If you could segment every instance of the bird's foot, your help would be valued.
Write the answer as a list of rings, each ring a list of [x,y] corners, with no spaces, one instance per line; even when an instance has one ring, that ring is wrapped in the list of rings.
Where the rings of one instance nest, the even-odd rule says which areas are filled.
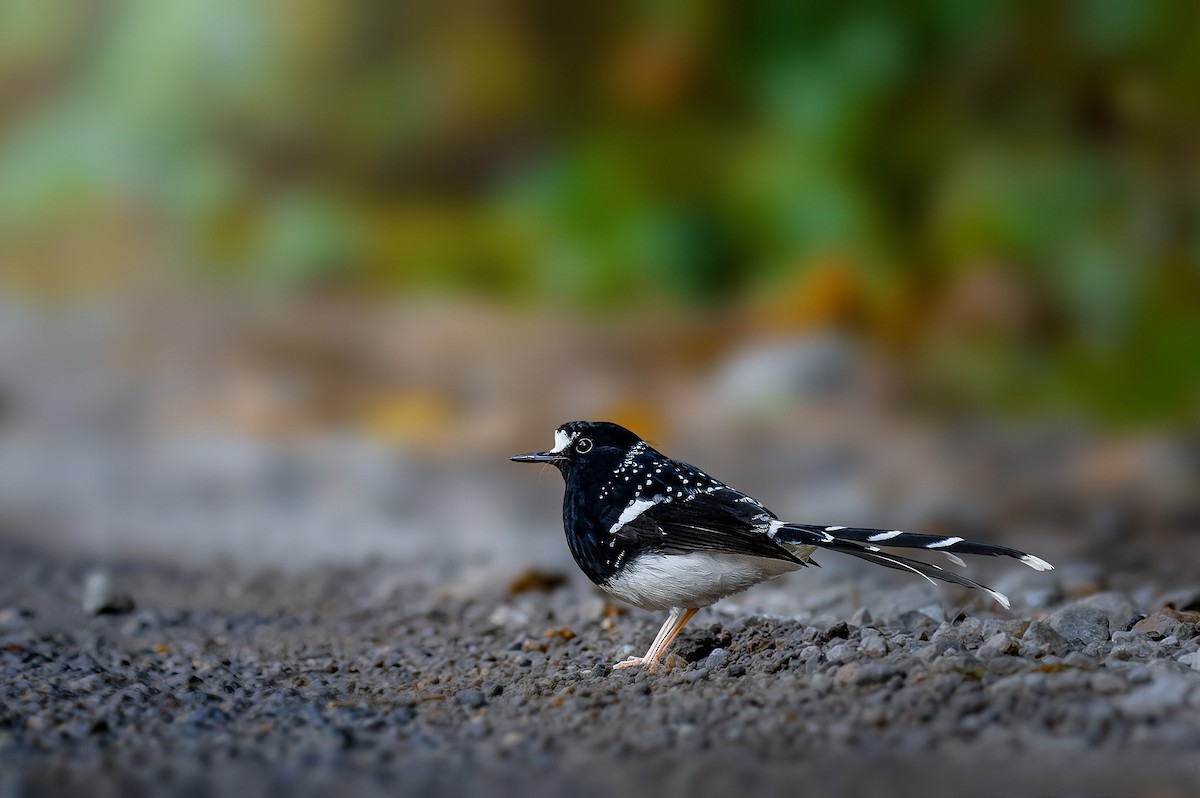
[[[654,670],[657,663],[644,657],[631,657],[626,660],[614,665],[612,670],[616,670],[645,665],[648,665],[651,670]]]

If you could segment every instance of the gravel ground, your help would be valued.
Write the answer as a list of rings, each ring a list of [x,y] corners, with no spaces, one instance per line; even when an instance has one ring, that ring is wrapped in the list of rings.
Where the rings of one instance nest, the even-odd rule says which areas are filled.
[[[0,550],[0,796],[77,793],[95,795],[355,792],[384,795],[597,795],[631,791],[713,794],[762,788],[821,794],[970,795],[1195,795],[1200,789],[1200,594],[1179,594],[1169,606],[1140,606],[1124,594],[1103,591],[1022,616],[984,608],[944,615],[947,602],[901,612],[804,619],[767,617],[734,605],[704,611],[685,632],[663,672],[611,671],[611,664],[648,644],[662,619],[654,614],[616,611],[584,585],[526,578],[518,588],[457,598],[383,564],[287,574],[214,567],[192,570],[126,562],[88,579],[94,564],[5,543]],[[90,615],[82,606],[105,606],[125,612]]]

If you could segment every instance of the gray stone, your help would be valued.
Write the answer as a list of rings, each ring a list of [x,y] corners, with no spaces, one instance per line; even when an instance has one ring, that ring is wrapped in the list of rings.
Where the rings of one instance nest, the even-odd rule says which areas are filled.
[[[1039,658],[1049,654],[1060,655],[1072,649],[1069,642],[1048,624],[1042,621],[1035,621],[1028,627],[1021,641],[1020,652],[1022,656]]]
[[[850,623],[858,627],[870,626],[873,622],[873,618],[867,607],[861,607],[852,615]]]
[[[1108,641],[1110,634],[1110,618],[1102,609],[1078,603],[1066,606],[1053,613],[1048,619],[1049,626],[1068,640],[1076,640],[1085,643]]]
[[[927,616],[936,623],[941,623],[946,620],[944,609],[940,604],[931,604],[918,608],[917,611]]]
[[[1132,627],[1132,631],[1144,634],[1156,641],[1173,635],[1177,637],[1188,633],[1188,624],[1181,620],[1178,613],[1170,610],[1162,610],[1139,621]]]
[[[1179,611],[1200,611],[1200,585],[1198,585],[1173,591],[1164,596],[1161,602],[1163,606],[1167,606]]]
[[[496,606],[489,616],[488,621],[493,626],[506,629],[519,629],[528,626],[530,622],[529,614],[521,609],[508,604],[501,604]]]
[[[1177,661],[1184,665],[1189,667],[1196,671],[1200,671],[1200,652],[1192,652],[1180,656]]]
[[[977,617],[969,617],[962,620],[957,626],[961,640],[967,643],[980,641],[983,637],[984,633],[984,624],[983,620]]]
[[[930,638],[931,642],[938,646],[940,651],[948,648],[960,648],[963,644],[963,637],[960,629],[955,625],[949,622],[943,622],[934,634]]]
[[[1194,680],[1175,674],[1160,674],[1157,678],[1116,699],[1116,704],[1123,712],[1134,717],[1145,718],[1160,716],[1183,706],[1191,689],[1194,685]]]
[[[1111,671],[1107,670],[1100,670],[1090,675],[1090,685],[1092,690],[1102,695],[1114,695],[1125,691],[1128,687],[1127,682],[1123,679]]]
[[[856,658],[857,648],[853,642],[845,642],[831,646],[826,650],[825,655],[828,661],[832,663],[839,663],[852,661]]]
[[[977,652],[977,656],[986,660],[994,657],[1016,653],[1020,648],[1019,644],[1004,632],[997,632],[981,645]]]
[[[81,605],[84,612],[91,615],[110,614],[122,614],[130,612],[134,609],[134,603],[131,597],[127,594],[119,592],[114,588],[113,581],[109,573],[103,570],[95,570],[88,574],[84,583]]]
[[[929,615],[917,610],[910,610],[899,615],[895,621],[896,626],[903,632],[910,634],[922,628],[935,626],[935,622]]]
[[[705,661],[705,668],[711,671],[723,667],[728,660],[729,656],[728,650],[724,648],[714,648],[708,655]]]
[[[468,708],[478,708],[483,707],[486,703],[486,698],[483,692],[477,689],[466,689],[458,691],[455,697],[456,703]]]
[[[1096,670],[1099,666],[1099,662],[1093,657],[1079,651],[1071,651],[1063,659],[1063,664],[1071,668],[1088,671]]]
[[[834,673],[833,680],[835,684],[842,686],[853,684],[857,681],[861,667],[858,663],[848,663],[838,667]]]
[[[1058,693],[1085,690],[1090,684],[1090,674],[1076,670],[1067,670],[1047,675],[1046,685],[1050,693]]]
[[[20,628],[26,625],[25,619],[20,611],[15,608],[9,607],[0,608],[0,631],[8,631]]]
[[[860,645],[861,652],[872,658],[880,658],[884,656],[888,653],[888,644],[881,634],[872,631],[863,635]]]
[[[1111,591],[1094,594],[1077,602],[1075,606],[1089,607],[1101,610],[1107,616],[1111,630],[1122,630],[1126,628],[1134,617],[1139,614],[1138,608],[1129,597],[1121,593]]]

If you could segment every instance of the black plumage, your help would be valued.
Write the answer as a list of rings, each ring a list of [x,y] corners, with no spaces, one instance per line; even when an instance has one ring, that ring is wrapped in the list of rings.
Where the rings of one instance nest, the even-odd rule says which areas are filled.
[[[756,584],[815,562],[810,559],[816,548],[838,551],[890,568],[910,571],[925,577],[983,589],[1007,607],[1003,594],[934,564],[885,551],[880,547],[919,549],[941,553],[962,565],[957,553],[1013,557],[1040,571],[1053,567],[1041,559],[1010,548],[968,541],[959,537],[912,534],[903,531],[784,523],[755,499],[720,482],[694,466],[666,457],[628,430],[610,422],[579,422],[564,424],[556,430],[553,450],[514,456],[513,461],[553,463],[565,478],[564,528],[571,553],[586,577],[616,597],[645,609],[668,609],[672,612],[646,655],[617,665],[656,664],[676,634],[698,609]]]

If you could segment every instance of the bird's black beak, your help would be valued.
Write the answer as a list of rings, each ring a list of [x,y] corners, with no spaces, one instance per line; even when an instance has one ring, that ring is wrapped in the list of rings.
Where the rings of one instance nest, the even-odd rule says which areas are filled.
[[[510,460],[514,462],[526,462],[530,463],[549,462],[554,462],[564,459],[560,454],[547,451],[548,452],[536,452],[521,454],[510,457]]]

